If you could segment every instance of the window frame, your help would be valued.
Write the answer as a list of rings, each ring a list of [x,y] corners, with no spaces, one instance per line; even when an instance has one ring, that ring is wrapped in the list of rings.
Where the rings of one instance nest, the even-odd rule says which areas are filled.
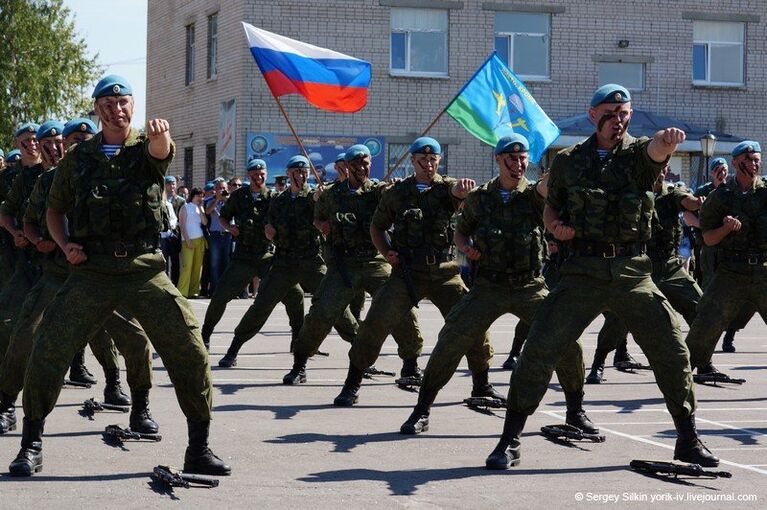
[[[508,59],[505,63],[520,79],[530,82],[551,81],[551,13],[537,12],[519,12],[523,14],[533,14],[545,16],[547,20],[548,29],[548,33],[530,32],[522,32],[496,31],[494,26],[493,48],[495,49],[496,39],[500,37],[506,38]],[[513,62],[514,52],[514,35],[519,35],[533,37],[545,37],[547,42],[546,47],[546,67],[547,75],[532,75],[522,74],[514,70]]]
[[[600,66],[604,64],[634,65],[641,65],[641,88],[629,87],[625,87],[632,92],[641,92],[647,90],[646,75],[646,62],[616,62],[604,60],[597,61],[597,75],[599,84],[602,85],[600,75]],[[619,83],[625,86],[622,80],[616,81],[609,81],[605,83]]]
[[[184,169],[184,185],[191,189],[194,177],[194,146],[189,146],[184,148],[183,171]]]
[[[436,78],[449,78],[449,57],[450,9],[436,9],[444,11],[447,18],[447,29],[444,33],[445,55],[444,64],[445,72],[415,71],[410,70],[411,34],[414,32],[409,30],[395,29],[391,26],[391,15],[390,13],[389,34],[389,49],[390,53],[389,64],[389,72],[390,76],[403,77]],[[405,34],[405,69],[393,68],[392,35],[396,33],[401,34]],[[419,10],[419,8],[406,8],[410,10]],[[424,31],[419,33],[429,33],[428,31]]]
[[[185,26],[185,86],[191,86],[195,80],[196,38],[196,30],[195,23],[191,23],[186,25]]]
[[[691,70],[692,84],[696,86],[723,87],[745,87],[746,83],[746,23],[740,22],[721,22],[724,23],[737,23],[741,26],[743,42],[729,42],[705,40],[696,40],[694,36],[694,29],[693,27],[692,49]],[[738,82],[729,82],[711,81],[711,60],[712,56],[711,47],[713,46],[725,47],[730,46],[740,46],[740,50],[742,81]],[[694,49],[696,45],[700,45],[704,46],[706,55],[705,68],[706,79],[703,80],[695,79],[694,54]]]
[[[206,182],[215,179],[217,171],[217,153],[216,155],[217,148],[216,143],[211,143],[205,145],[205,162]]]
[[[215,79],[218,75],[217,59],[218,53],[218,12],[216,12],[207,16],[207,52],[206,71],[207,79]],[[210,30],[212,26],[216,30]]]

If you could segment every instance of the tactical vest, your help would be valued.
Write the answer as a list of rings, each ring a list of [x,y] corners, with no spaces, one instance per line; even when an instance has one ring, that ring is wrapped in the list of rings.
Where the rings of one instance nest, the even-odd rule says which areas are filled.
[[[473,236],[477,248],[482,255],[479,261],[480,272],[483,269],[496,272],[514,273],[541,270],[544,257],[543,233],[536,218],[536,212],[533,208],[532,195],[535,191],[532,184],[523,191],[512,190],[509,202],[504,203],[498,191],[492,190],[486,184],[477,190],[478,205],[476,212],[479,222]]]
[[[653,260],[667,260],[676,255],[682,239],[682,224],[680,219],[675,197],[672,193],[668,193],[655,198],[655,214],[653,215],[652,230],[652,237],[647,246],[647,253]]]
[[[635,152],[639,148],[633,147],[601,162],[598,169],[593,167],[591,151],[577,150],[572,153],[570,164],[580,172],[573,182],[567,183],[567,199],[563,219],[576,230],[575,237],[586,241],[612,243],[625,243],[647,241],[652,236],[651,224],[654,206],[654,192],[640,189],[633,177],[633,163],[636,159]],[[599,182],[603,176],[610,176],[611,182]],[[597,176],[589,176],[594,170],[598,170]]]
[[[329,243],[332,248],[341,250],[350,253],[373,255],[377,253],[370,236],[370,225],[380,197],[377,185],[365,184],[370,189],[351,193],[346,182],[334,185],[331,189],[333,196],[329,205],[331,228]]]
[[[313,258],[319,254],[320,246],[320,239],[319,232],[313,225],[313,210],[314,198],[312,193],[292,197],[288,189],[274,199],[272,205],[272,214],[277,220],[274,226],[277,232],[274,242],[278,255],[283,255],[293,258]]]
[[[746,251],[767,251],[767,187],[756,188],[753,193],[741,195],[739,190],[734,189],[734,185],[725,187],[722,191],[716,190],[721,194],[721,198],[726,207],[729,215],[738,219],[742,225],[740,230],[731,232],[720,242],[720,246],[725,250]]]
[[[440,252],[449,248],[452,244],[455,227],[452,219],[454,212],[454,205],[450,190],[451,183],[443,181],[432,185],[429,189],[420,193],[416,187],[415,178],[411,177],[396,184],[387,193],[393,193],[398,195],[398,209],[395,216],[392,243],[395,250],[433,249]]]
[[[143,136],[137,144],[122,148],[121,152],[105,163],[89,155],[82,145],[77,150],[77,186],[74,207],[71,215],[72,223],[70,230],[74,240],[109,240],[155,242],[163,227],[162,196],[163,188],[161,179],[154,180],[146,176],[143,166],[145,162]]]
[[[267,215],[272,195],[268,192],[263,194],[257,192],[255,198],[250,187],[243,187],[233,193],[229,200],[238,200],[233,216],[240,233],[236,240],[238,250],[263,251],[269,247],[269,243],[264,234],[264,229],[267,219]]]

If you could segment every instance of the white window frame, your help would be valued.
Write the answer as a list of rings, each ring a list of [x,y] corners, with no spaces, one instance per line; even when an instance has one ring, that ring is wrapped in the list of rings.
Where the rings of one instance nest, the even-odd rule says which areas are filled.
[[[449,77],[449,10],[444,9],[447,19],[447,29],[444,33],[445,55],[444,67],[446,71],[440,72],[410,71],[411,37],[412,31],[407,30],[395,29],[391,26],[391,17],[390,20],[390,30],[389,47],[390,51],[389,72],[391,76],[415,77],[428,78],[444,78]],[[393,54],[392,50],[391,35],[397,33],[406,34],[405,63],[405,69],[396,69],[392,67]],[[408,8],[406,9],[420,10],[416,8]]]
[[[692,68],[693,85],[709,86],[736,87],[741,87],[745,86],[745,58],[746,54],[745,50],[746,42],[746,28],[745,23],[739,23],[742,25],[743,37],[743,42],[730,42],[703,40],[696,40],[693,36],[693,53],[696,45],[706,45],[706,79],[697,81],[694,77],[694,60]],[[741,50],[742,78],[742,82],[716,82],[710,80],[711,68],[711,46],[727,47],[725,46],[740,46]]]
[[[208,32],[207,43],[207,51],[206,74],[208,79],[215,79],[218,74],[217,60],[218,54],[218,12],[207,16],[207,28]],[[215,28],[215,31],[211,31],[212,24]]]
[[[508,54],[509,60],[505,62],[510,69],[521,79],[528,81],[551,81],[551,15],[546,13],[532,13],[542,15],[547,17],[548,29],[548,33],[534,32],[515,32],[503,31],[495,32],[493,41],[495,46],[495,38],[500,37],[506,38],[508,45]],[[514,35],[519,35],[535,37],[545,37],[547,41],[546,63],[547,71],[547,75],[533,75],[521,74],[514,70],[513,62],[514,50]]]
[[[641,68],[641,88],[631,87],[626,87],[628,91],[640,92],[646,90],[646,64],[643,62],[624,62],[602,61],[597,61],[597,76],[599,77],[600,73],[599,66],[605,64],[639,65]],[[625,85],[624,83],[620,82],[621,85]],[[601,78],[600,81],[600,86],[601,84]]]
[[[195,70],[196,50],[196,27],[194,23],[190,23],[185,26],[185,85],[189,86],[193,84],[195,80],[196,68]]]

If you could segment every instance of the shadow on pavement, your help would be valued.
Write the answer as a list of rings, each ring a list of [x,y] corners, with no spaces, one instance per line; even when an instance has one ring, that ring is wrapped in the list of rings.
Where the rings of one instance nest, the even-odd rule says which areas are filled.
[[[758,440],[767,434],[767,428],[750,428],[728,429],[702,429],[698,427],[698,433],[700,436],[719,437],[725,437],[739,442],[745,446],[749,446],[764,445]],[[676,438],[677,434],[674,429],[670,429],[653,434],[655,437],[664,438]]]
[[[617,413],[629,413],[641,409],[645,406],[658,405],[666,404],[663,398],[650,398],[631,400],[590,400],[587,398],[584,402],[584,406],[603,406],[618,407],[621,409]],[[566,401],[548,403],[548,405],[566,406]]]
[[[274,418],[279,420],[292,418],[302,411],[331,410],[338,410],[339,408],[332,405],[332,403],[326,404],[302,405],[269,405],[247,404],[229,404],[214,407],[213,412],[220,412],[249,411],[268,411],[274,413]],[[413,406],[407,405],[355,405],[354,408],[367,409],[409,409]]]
[[[413,440],[414,436],[400,434],[396,432],[385,432],[383,433],[340,435],[336,434],[304,433],[287,435],[263,441],[267,443],[276,444],[299,444],[325,442],[334,443],[333,453],[348,453],[358,446],[374,443],[386,443],[400,441]],[[435,439],[497,439],[499,435],[445,435],[423,434],[418,436],[418,440]]]
[[[135,473],[117,473],[106,475],[80,475],[64,476],[36,475],[29,477],[12,477],[6,473],[2,476],[5,481],[34,482],[102,482],[143,478],[147,478],[151,475],[147,472],[137,472]]]

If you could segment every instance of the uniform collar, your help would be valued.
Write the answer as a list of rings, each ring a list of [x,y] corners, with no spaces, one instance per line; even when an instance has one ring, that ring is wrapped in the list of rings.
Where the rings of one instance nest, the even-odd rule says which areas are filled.
[[[296,196],[299,197],[304,197],[308,196],[311,191],[311,189],[307,184],[303,184],[305,185],[297,192]],[[290,194],[292,195],[292,191],[289,187],[286,191]]]
[[[738,183],[736,178],[729,179],[724,186],[726,186],[732,190],[741,193],[746,193],[751,192],[757,189],[764,188],[765,184],[761,176],[757,176],[751,188],[750,188],[744,192],[741,189]]]
[[[637,139],[632,136],[627,132],[626,132],[618,143],[613,148],[608,151],[608,154],[616,154],[628,150],[632,144],[636,142]],[[596,133],[594,133],[583,143],[584,147],[596,154],[598,150]]]
[[[496,177],[488,183],[488,190],[493,191],[506,191],[501,186],[500,181],[500,177]],[[517,187],[510,191],[524,192],[530,184],[530,183],[523,174],[523,176],[519,181]]]

